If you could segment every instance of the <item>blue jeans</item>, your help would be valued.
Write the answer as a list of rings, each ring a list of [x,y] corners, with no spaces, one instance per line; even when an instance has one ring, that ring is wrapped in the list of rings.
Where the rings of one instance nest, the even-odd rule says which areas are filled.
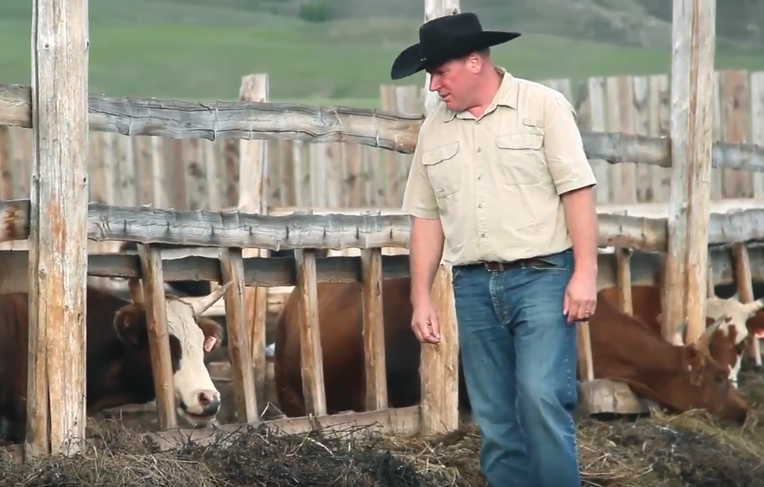
[[[491,487],[581,487],[573,413],[577,402],[576,368],[577,364],[576,324],[568,324],[563,313],[564,294],[573,270],[573,255],[571,249],[544,257],[545,265],[521,264],[501,272],[488,270],[482,266],[453,267],[453,281],[462,364],[474,419],[480,429],[482,440],[480,455],[481,467]]]

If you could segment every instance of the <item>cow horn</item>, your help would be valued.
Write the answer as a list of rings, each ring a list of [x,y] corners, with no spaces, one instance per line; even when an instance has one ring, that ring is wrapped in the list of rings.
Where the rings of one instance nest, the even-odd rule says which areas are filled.
[[[710,326],[708,326],[698,341],[698,346],[707,349],[710,343],[710,340],[714,332],[724,323],[729,319],[729,315],[722,315],[715,320]]]
[[[128,280],[128,285],[131,298],[134,304],[143,304],[144,300],[143,289],[140,280],[134,277]]]
[[[222,298],[226,290],[234,283],[230,281],[219,287],[214,291],[206,296],[200,297],[187,297],[179,298],[183,301],[192,306],[195,317],[198,317],[220,299]]]
[[[748,314],[750,316],[761,310],[764,306],[764,298],[760,298],[759,300],[753,301],[744,305]]]

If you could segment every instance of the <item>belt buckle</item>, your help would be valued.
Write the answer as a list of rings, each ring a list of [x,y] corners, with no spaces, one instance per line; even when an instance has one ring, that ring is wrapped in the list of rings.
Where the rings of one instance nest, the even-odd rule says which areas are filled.
[[[503,272],[506,268],[506,264],[502,262],[486,262],[485,261],[484,266],[488,271],[494,271]]]

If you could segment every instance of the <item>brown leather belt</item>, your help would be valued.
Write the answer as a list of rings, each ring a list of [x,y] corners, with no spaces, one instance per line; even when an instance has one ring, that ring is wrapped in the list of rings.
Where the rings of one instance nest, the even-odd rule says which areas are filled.
[[[498,262],[494,261],[488,262],[483,262],[472,264],[468,264],[458,267],[466,269],[478,267],[482,267],[491,272],[502,272],[510,269],[517,268],[523,265],[531,265],[548,266],[549,264],[541,259],[537,258],[529,258],[527,259],[520,259],[509,262]]]

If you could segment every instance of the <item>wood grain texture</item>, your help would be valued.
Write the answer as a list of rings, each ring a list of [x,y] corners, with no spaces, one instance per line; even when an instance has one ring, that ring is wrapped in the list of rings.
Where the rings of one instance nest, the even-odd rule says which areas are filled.
[[[32,27],[32,87],[24,99],[31,104],[27,112],[34,127],[34,153],[28,214],[29,230],[29,340],[26,455],[30,457],[52,453],[77,454],[85,437],[85,326],[87,258],[88,142],[87,104],[89,31],[87,0],[35,0],[33,4]],[[18,117],[20,107],[12,106],[9,114]]]
[[[149,206],[121,207],[92,202],[88,206],[88,239],[95,241],[130,241],[140,243],[165,243],[204,247],[264,248],[268,250],[318,248],[340,250],[356,248],[363,249],[384,247],[409,248],[410,216],[391,211],[384,215],[364,214],[327,213],[318,215],[296,214],[278,216],[243,213],[235,211],[178,211],[153,208]],[[603,247],[624,247],[646,251],[667,251],[667,213],[666,205],[644,204],[629,208],[613,205],[598,209],[599,233],[598,246]],[[712,245],[764,240],[764,208],[757,207],[750,202],[737,208],[728,208],[728,201],[718,209],[711,208],[708,226],[708,242]],[[0,242],[28,239],[29,200],[0,201]]]
[[[673,41],[671,83],[671,152],[672,156],[671,191],[667,223],[668,235],[663,333],[664,337],[675,343],[684,342],[673,327],[687,319],[686,342],[695,342],[705,330],[706,283],[708,260],[707,243],[713,236],[709,214],[711,164],[713,145],[715,25],[716,0],[673,0]],[[743,211],[734,216],[747,214]]]
[[[382,148],[405,154],[413,153],[424,116],[419,114],[401,114],[381,110],[344,107],[321,107],[290,103],[273,103],[242,101],[231,102],[219,101],[191,102],[168,100],[107,97],[91,95],[89,99],[89,124],[91,130],[134,136],[150,135],[175,139],[205,139],[213,141],[226,138],[253,140],[273,139],[312,142],[353,142],[365,146]],[[671,164],[671,141],[669,137],[581,130],[584,148],[589,160],[604,160],[611,164],[629,162],[669,168]],[[712,167],[764,172],[764,148],[751,144],[715,143],[712,154]],[[30,87],[0,83],[0,125],[32,128]]]

